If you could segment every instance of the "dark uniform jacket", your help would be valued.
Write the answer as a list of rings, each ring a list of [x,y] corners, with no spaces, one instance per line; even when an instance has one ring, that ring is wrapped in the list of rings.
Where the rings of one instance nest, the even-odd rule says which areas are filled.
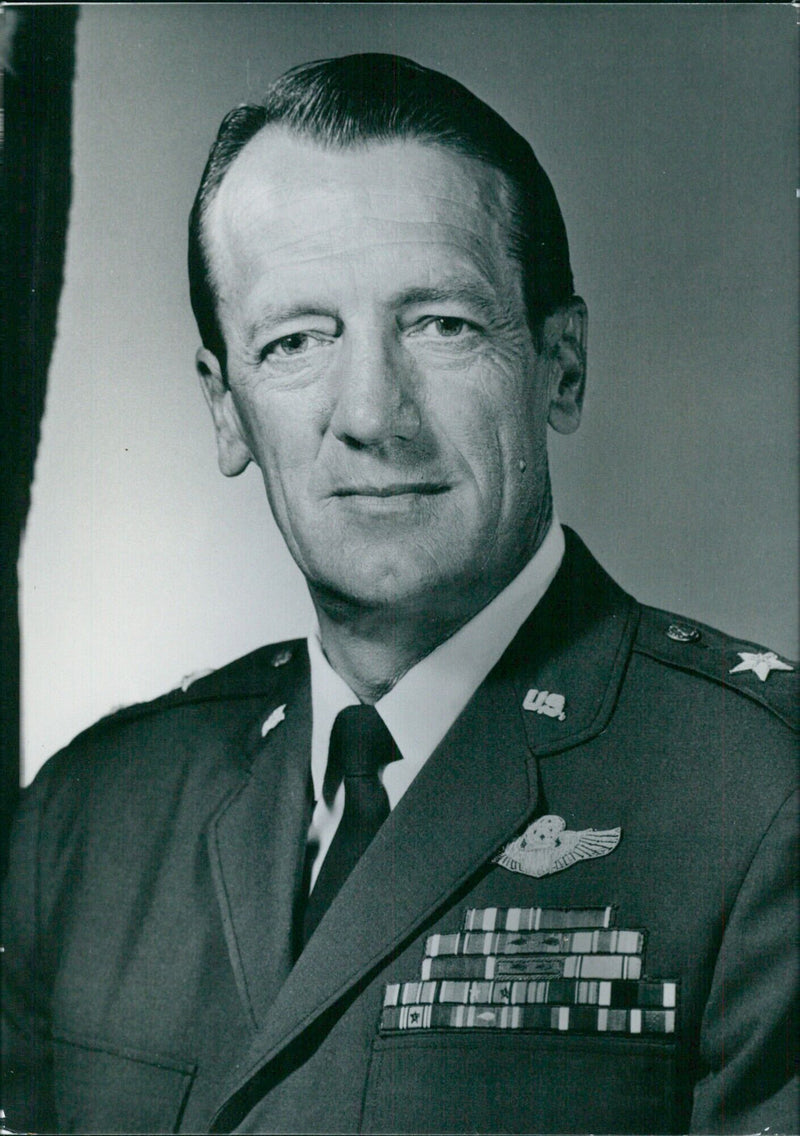
[[[18,819],[5,915],[8,1045],[4,1066],[4,1105],[10,1127],[27,1131],[456,1132],[797,1132],[790,1063],[797,1028],[791,1012],[797,925],[793,906],[793,673],[730,671],[757,647],[642,607],[610,580],[573,534],[567,533],[567,555],[551,588],[403,797],[349,878],[295,965],[292,953],[311,804],[309,765],[311,717],[308,657],[303,642],[261,649],[187,688],[103,720],[50,761],[24,796]],[[616,904],[617,926],[646,931],[645,974],[679,982],[674,1034],[640,1034],[485,1028],[378,1030],[385,985],[418,979],[427,935],[458,931],[467,908],[582,907]],[[544,813],[563,817],[567,832],[622,829],[616,849],[538,878],[506,869],[492,857]]]

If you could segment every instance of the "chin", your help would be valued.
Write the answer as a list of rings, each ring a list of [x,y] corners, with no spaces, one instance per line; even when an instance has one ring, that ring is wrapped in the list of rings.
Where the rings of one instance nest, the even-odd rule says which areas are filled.
[[[400,608],[410,611],[427,607],[434,592],[443,586],[449,590],[449,582],[443,580],[440,572],[432,573],[428,564],[425,571],[421,566],[406,562],[396,554],[392,557],[371,557],[368,553],[356,565],[350,564],[343,572],[332,574],[329,569],[315,579],[309,578],[311,590],[331,600],[367,608]]]

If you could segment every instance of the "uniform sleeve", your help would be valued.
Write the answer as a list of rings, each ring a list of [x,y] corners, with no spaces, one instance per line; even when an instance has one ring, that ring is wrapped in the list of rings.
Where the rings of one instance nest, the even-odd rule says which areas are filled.
[[[39,827],[38,791],[28,789],[23,795],[13,827],[8,874],[3,891],[2,922],[3,943],[2,988],[2,1105],[6,1115],[6,1124],[12,1131],[43,1132],[56,1130],[52,1083],[52,1049],[50,1039],[50,967],[39,939],[37,927],[37,858]]]
[[[701,1029],[701,1056],[708,1071],[695,1087],[691,1131],[695,1133],[797,1133],[798,1099],[795,1059],[798,1033],[797,996],[797,795],[785,802],[764,836],[745,878],[725,929]]]

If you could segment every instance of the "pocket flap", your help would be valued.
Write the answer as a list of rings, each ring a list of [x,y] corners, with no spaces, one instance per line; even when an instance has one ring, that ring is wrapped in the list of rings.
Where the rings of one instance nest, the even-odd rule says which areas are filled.
[[[653,1133],[673,1131],[676,1089],[674,1041],[587,1036],[565,1036],[507,1031],[433,1031],[375,1039],[362,1122],[364,1132],[465,1132]]]
[[[59,1034],[53,1037],[56,1110],[61,1132],[144,1133],[172,1133],[177,1131],[197,1065],[167,1056],[111,1046],[105,1043]]]

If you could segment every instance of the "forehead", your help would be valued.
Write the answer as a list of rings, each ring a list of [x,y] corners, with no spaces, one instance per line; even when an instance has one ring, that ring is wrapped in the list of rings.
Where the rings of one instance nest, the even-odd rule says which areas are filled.
[[[268,127],[253,138],[231,164],[206,215],[205,234],[218,296],[223,302],[265,271],[329,271],[332,265],[387,263],[403,264],[423,256],[434,271],[437,260],[448,259],[460,268],[470,264],[479,275],[495,275],[498,261],[507,262],[510,194],[503,176],[480,160],[417,140],[395,140],[346,148],[327,147],[277,127]]]

